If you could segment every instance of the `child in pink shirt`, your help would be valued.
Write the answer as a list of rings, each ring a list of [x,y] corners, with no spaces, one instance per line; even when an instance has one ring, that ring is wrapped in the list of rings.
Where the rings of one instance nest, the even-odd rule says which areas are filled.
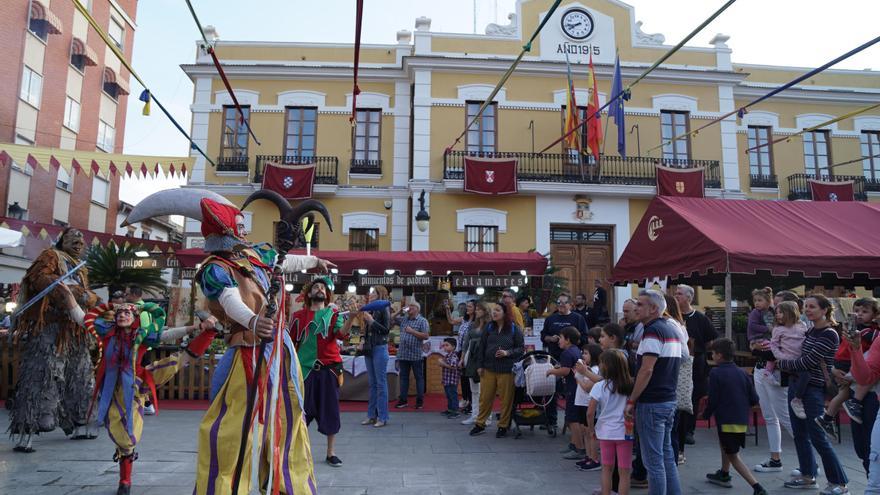
[[[777,326],[773,327],[770,343],[770,349],[777,360],[794,360],[800,358],[802,346],[805,339],[807,330],[805,326],[800,320],[800,314],[797,304],[791,301],[782,301],[775,309],[775,314]],[[809,373],[792,373],[790,387],[794,387],[795,396],[791,401],[791,409],[800,419],[805,419],[806,415],[801,398],[803,392],[809,381]],[[774,383],[773,373],[775,366],[775,361],[768,361],[765,367],[764,372],[769,374]]]

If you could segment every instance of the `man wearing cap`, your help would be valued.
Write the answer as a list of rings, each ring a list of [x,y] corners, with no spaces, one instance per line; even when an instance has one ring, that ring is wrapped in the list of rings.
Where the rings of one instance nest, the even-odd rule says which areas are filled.
[[[319,432],[327,437],[327,448],[325,460],[331,467],[342,467],[342,462],[334,453],[335,437],[341,427],[339,400],[339,391],[342,368],[342,360],[337,340],[347,337],[351,324],[351,318],[344,325],[337,311],[326,305],[333,295],[334,285],[330,277],[324,276],[316,279],[305,286],[303,291],[304,307],[292,315],[290,331],[296,346],[304,379],[304,401],[303,408],[308,425],[313,420],[317,421]]]

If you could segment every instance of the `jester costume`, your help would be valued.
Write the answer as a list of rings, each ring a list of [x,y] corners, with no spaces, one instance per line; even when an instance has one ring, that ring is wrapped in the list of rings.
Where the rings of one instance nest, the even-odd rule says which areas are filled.
[[[165,311],[153,302],[140,305],[123,304],[119,305],[102,304],[91,310],[85,315],[85,327],[98,335],[102,343],[103,354],[96,375],[96,401],[98,422],[104,425],[110,438],[116,445],[114,460],[119,463],[120,480],[117,495],[130,494],[132,465],[137,456],[135,449],[142,435],[144,403],[150,394],[156,404],[156,387],[170,380],[185,363],[186,357],[176,353],[146,366],[140,364],[144,354],[150,345],[176,340],[180,335],[172,331],[163,331]],[[202,353],[214,337],[206,331],[192,342],[188,349],[191,354],[197,347]],[[129,320],[124,320],[126,313]]]
[[[92,340],[81,326],[84,312],[96,304],[97,296],[89,290],[87,270],[82,268],[62,283],[75,298],[75,305],[68,299],[66,291],[59,285],[18,317],[13,333],[15,341],[21,345],[19,376],[11,409],[9,431],[11,435],[19,435],[16,451],[33,452],[30,435],[53,431],[57,427],[61,427],[67,435],[75,434],[74,439],[96,438],[87,432],[82,434],[76,430],[88,424],[88,405],[95,384],[90,349]],[[27,270],[22,282],[19,303],[26,302],[77,266],[84,246],[82,233],[74,229],[65,229],[54,247],[44,250]]]

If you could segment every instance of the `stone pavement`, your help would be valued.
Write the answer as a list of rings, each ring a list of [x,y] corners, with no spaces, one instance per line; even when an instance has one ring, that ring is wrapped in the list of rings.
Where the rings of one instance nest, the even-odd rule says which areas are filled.
[[[494,428],[489,428],[486,434],[474,438],[467,436],[468,428],[435,413],[393,412],[390,424],[382,429],[360,426],[361,413],[343,413],[343,430],[337,441],[337,453],[344,463],[343,468],[332,468],[320,461],[315,467],[321,495],[451,494],[455,495],[586,494],[599,486],[600,472],[577,472],[573,461],[562,460],[557,452],[566,444],[561,438],[551,439],[542,431],[526,432],[521,439],[494,439]],[[103,431],[99,439],[92,441],[71,441],[58,431],[40,437],[34,446],[39,450],[29,455],[14,453],[8,439],[0,440],[0,494],[35,495],[77,494],[114,494],[119,472],[112,460],[113,446]],[[146,418],[143,442],[139,447],[140,459],[134,465],[134,494],[173,495],[191,493],[194,478],[197,428],[202,412],[163,410],[160,415]],[[697,431],[697,446],[688,446],[686,464],[681,467],[683,494],[751,494],[743,480],[734,475],[734,489],[726,489],[705,483],[704,474],[717,470],[720,461],[715,432],[704,428]],[[851,446],[849,433],[845,430],[843,444],[835,445],[851,479],[851,494],[864,493],[865,477]],[[758,474],[759,480],[774,494],[799,492],[782,488],[782,483],[796,460],[791,439],[785,438],[784,451],[785,473]],[[750,437],[743,458],[750,467],[766,457],[766,435],[762,428],[758,448]],[[311,433],[315,459],[324,458],[325,440],[312,426]],[[6,432],[8,416],[0,411],[0,432]],[[648,493],[642,489],[632,491],[635,495]]]

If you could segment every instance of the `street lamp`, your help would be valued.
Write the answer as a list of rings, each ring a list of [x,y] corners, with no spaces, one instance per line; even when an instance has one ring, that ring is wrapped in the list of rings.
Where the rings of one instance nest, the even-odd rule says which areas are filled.
[[[420,204],[420,209],[417,214],[415,218],[418,230],[421,232],[425,232],[428,228],[430,217],[428,213],[425,208],[425,197],[426,193],[425,190],[422,190],[418,200]]]

